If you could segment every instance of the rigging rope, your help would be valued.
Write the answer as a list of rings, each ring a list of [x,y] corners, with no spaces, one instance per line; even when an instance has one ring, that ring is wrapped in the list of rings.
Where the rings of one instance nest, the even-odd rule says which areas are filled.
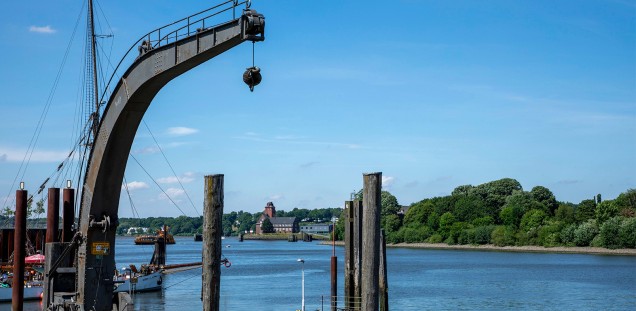
[[[155,184],[173,204],[184,216],[187,216],[184,212],[174,201],[164,190],[158,183],[149,173],[140,163],[132,154],[129,154],[130,156],[142,169]]]
[[[81,18],[84,6],[82,4],[82,8],[76,22],[75,26],[68,44],[62,61],[60,65],[52,87],[47,98],[44,108],[37,123],[36,128],[30,141],[27,150],[14,179],[11,185],[14,185],[18,179],[18,175],[23,180],[28,168],[28,165],[35,150],[35,145],[36,145],[42,130],[44,124],[44,120],[47,115],[51,105],[59,83],[61,79],[61,76],[70,52],[71,47]],[[13,189],[10,188],[8,194],[5,198],[3,205],[6,206],[8,200]],[[22,175],[20,176],[21,171]]]
[[[185,189],[172,166],[166,156],[156,139],[149,127],[145,121],[143,121],[144,124],[158,148],[163,157],[170,168],[172,172],[185,194],[191,204],[193,208],[196,212],[198,216],[202,216],[201,215],[198,210],[195,206],[187,191]]]

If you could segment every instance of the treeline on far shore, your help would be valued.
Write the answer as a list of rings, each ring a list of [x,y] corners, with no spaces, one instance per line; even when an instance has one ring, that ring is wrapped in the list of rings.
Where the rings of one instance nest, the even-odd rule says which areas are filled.
[[[185,236],[202,233],[203,220],[203,216],[195,217],[181,216],[177,217],[120,218],[117,235],[126,235],[130,231],[131,235],[148,234],[153,234],[164,225],[168,226],[170,234]],[[233,236],[246,232],[255,231],[256,224],[263,211],[252,213],[241,211],[235,211],[224,214],[222,220],[224,236]],[[342,211],[342,208],[325,208],[309,210],[305,209],[294,208],[292,211],[276,210],[276,217],[296,217],[303,222],[330,222],[332,217],[339,217]],[[147,228],[149,232],[142,232],[140,228]]]
[[[395,197],[386,191],[382,192],[381,224],[387,234],[387,243],[435,243],[510,246],[523,246],[532,245],[549,247],[562,246],[590,246],[614,249],[619,248],[636,248],[636,189],[629,189],[612,200],[602,200],[600,193],[577,204],[558,201],[547,187],[537,186],[528,191],[524,191],[520,183],[513,179],[505,178],[475,186],[467,185],[456,187],[450,196],[430,198],[411,204],[405,213],[398,213],[400,208]],[[339,239],[343,238],[344,219],[340,219],[336,227],[336,232]]]

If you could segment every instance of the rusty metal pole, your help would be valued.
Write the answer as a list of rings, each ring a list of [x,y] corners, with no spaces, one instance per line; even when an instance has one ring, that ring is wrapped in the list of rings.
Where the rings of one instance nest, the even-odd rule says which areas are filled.
[[[25,268],[24,264],[25,256],[26,232],[27,197],[27,190],[16,190],[16,205],[14,231],[14,248],[13,271],[12,298],[12,311],[23,311],[24,289],[24,276]]]
[[[387,273],[386,250],[386,240],[385,233],[384,229],[381,229],[380,238],[380,260],[379,275],[379,279],[380,311],[389,311],[388,286]]]
[[[46,243],[58,242],[59,226],[59,211],[60,193],[59,188],[48,188],[48,201],[47,218]]]
[[[379,285],[379,266],[380,222],[381,200],[381,173],[364,174],[363,202],[362,249],[362,264],[361,269],[362,279],[361,283],[362,299],[362,310],[369,311],[378,311]]]
[[[203,311],[219,311],[220,289],[221,272],[220,268],[221,262],[221,250],[222,222],[224,199],[223,185],[224,179],[224,175],[219,174],[205,176],[203,226],[202,290]]]
[[[63,220],[62,242],[67,243],[71,241],[73,235],[72,228],[75,219],[74,210],[74,203],[75,189],[70,188],[70,184],[67,188],[63,189]]]

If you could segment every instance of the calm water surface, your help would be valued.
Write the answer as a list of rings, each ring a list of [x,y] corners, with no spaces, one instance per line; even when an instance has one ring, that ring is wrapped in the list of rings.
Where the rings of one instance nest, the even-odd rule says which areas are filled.
[[[391,249],[387,252],[390,310],[636,310],[636,257],[565,254],[550,254],[439,250]],[[297,258],[304,258],[306,311],[322,310],[322,296],[328,297],[330,290],[330,265],[331,247],[313,243],[277,241],[247,241],[240,243],[234,238],[224,239],[224,254],[232,263],[231,268],[222,268],[221,300],[220,310],[247,310],[280,311],[301,309],[301,264],[297,262]],[[135,295],[135,310],[202,310],[200,297],[201,281],[201,268],[165,276],[164,290],[158,292]],[[134,263],[139,265],[150,260],[153,250],[152,246],[135,246],[132,238],[121,237],[117,239],[116,259],[118,267]],[[168,246],[167,264],[201,261],[201,243],[190,238],[177,238],[177,244]],[[337,247],[339,274],[339,293],[342,293],[343,247]],[[39,304],[31,304],[24,310],[40,310]],[[328,310],[328,303],[324,303],[324,310]]]

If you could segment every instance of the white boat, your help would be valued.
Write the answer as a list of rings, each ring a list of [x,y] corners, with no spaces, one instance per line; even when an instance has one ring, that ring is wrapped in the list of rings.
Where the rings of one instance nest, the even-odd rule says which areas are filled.
[[[162,289],[163,278],[162,277],[162,270],[153,268],[153,266],[142,265],[141,271],[137,271],[134,265],[131,265],[130,268],[124,266],[114,277],[115,287],[114,292],[141,292],[158,291]]]
[[[24,300],[42,300],[43,289],[42,282],[29,282],[24,288]],[[0,302],[12,302],[12,287],[0,287]]]

